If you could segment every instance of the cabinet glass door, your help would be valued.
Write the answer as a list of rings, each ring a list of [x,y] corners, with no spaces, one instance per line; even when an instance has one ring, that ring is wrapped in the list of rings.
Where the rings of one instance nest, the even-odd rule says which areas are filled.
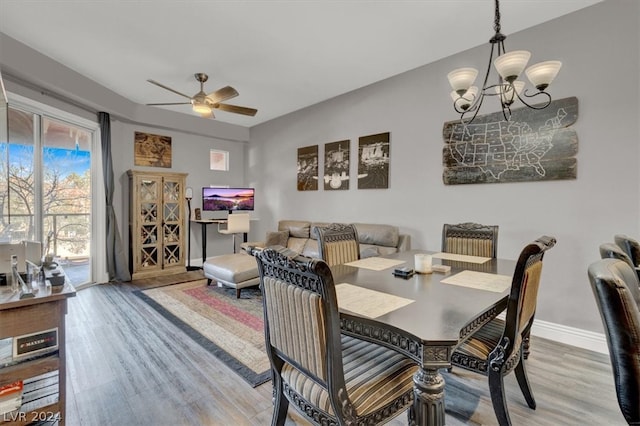
[[[140,195],[139,199],[140,205],[141,225],[140,265],[144,268],[152,268],[161,264],[160,259],[160,250],[159,231],[160,225],[158,211],[160,195],[160,181],[152,179],[140,179],[138,190]]]
[[[164,265],[171,265],[180,263],[182,256],[181,248],[182,236],[182,229],[181,202],[180,195],[182,190],[180,182],[165,177],[163,184],[163,216],[164,260]]]

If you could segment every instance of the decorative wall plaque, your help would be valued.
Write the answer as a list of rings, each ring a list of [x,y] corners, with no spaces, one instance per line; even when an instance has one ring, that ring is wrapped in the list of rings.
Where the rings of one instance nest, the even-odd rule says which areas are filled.
[[[349,190],[350,148],[350,140],[344,140],[325,144],[324,181],[324,190]]]
[[[298,148],[297,167],[297,189],[300,191],[305,191],[318,190],[318,145],[317,145],[300,148]]]
[[[458,120],[445,123],[443,130],[444,145],[443,152],[443,180],[445,184],[492,183],[572,179],[577,178],[577,166],[578,138],[575,130],[570,127],[578,118],[578,102],[576,96],[554,101],[546,109],[536,110],[525,108],[514,109],[510,120],[506,121],[501,112],[477,116],[471,124],[464,125]]]
[[[385,189],[389,187],[390,138],[390,132],[361,137],[359,139],[358,178],[358,189]]]

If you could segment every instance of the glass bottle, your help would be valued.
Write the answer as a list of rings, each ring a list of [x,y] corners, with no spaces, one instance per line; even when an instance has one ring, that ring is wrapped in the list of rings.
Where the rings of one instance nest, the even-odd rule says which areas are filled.
[[[11,282],[12,292],[17,293],[20,289],[20,285],[18,273],[18,260],[17,255],[12,255],[11,258]]]

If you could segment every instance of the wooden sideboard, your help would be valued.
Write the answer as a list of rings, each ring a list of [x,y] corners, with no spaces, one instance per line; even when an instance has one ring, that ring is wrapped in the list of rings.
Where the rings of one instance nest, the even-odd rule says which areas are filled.
[[[0,287],[0,342],[5,342],[5,357],[0,359],[0,387],[19,381],[28,382],[35,377],[44,377],[49,388],[55,385],[57,377],[57,398],[51,394],[40,407],[38,403],[31,403],[33,409],[24,410],[25,405],[17,411],[0,414],[0,425],[24,425],[36,422],[43,422],[64,425],[66,416],[65,408],[66,402],[66,358],[65,335],[65,316],[67,312],[67,298],[75,296],[76,292],[72,285],[67,282],[60,288],[41,285],[33,298],[20,299],[18,293],[12,293],[10,287]],[[17,346],[18,338],[31,335],[50,337],[55,334],[52,330],[57,330],[57,349],[44,348],[29,354],[13,357]],[[11,358],[6,358],[6,345],[9,340],[12,353]],[[37,345],[39,341],[35,340],[31,343]],[[27,393],[27,386],[25,386],[25,397]]]

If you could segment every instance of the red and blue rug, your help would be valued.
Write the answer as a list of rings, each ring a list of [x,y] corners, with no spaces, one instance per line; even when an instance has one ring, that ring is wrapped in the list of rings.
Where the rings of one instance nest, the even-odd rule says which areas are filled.
[[[264,328],[261,291],[257,288],[242,289],[241,299],[236,298],[235,289],[206,284],[206,279],[166,286],[135,292],[144,301],[232,369],[254,387],[271,379],[269,360],[265,349]]]

